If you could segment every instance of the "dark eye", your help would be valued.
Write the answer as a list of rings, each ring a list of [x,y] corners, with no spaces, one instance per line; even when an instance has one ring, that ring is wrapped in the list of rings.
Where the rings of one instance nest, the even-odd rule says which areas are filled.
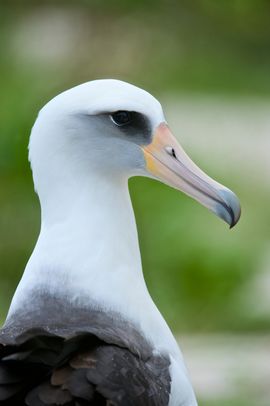
[[[111,118],[114,123],[119,126],[123,126],[129,124],[132,120],[132,116],[131,112],[127,111],[118,111],[111,114]]]

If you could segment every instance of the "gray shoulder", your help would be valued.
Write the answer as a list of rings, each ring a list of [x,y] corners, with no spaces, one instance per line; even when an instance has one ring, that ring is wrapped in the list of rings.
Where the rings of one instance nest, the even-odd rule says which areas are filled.
[[[60,298],[43,293],[31,299],[31,303],[21,307],[16,313],[9,317],[2,330],[0,330],[0,341],[9,345],[18,344],[32,336],[34,332],[37,335],[45,332],[46,334],[57,335],[66,339],[70,338],[80,333],[90,333],[107,343],[111,343],[128,348],[133,352],[144,358],[150,357],[152,351],[152,347],[138,327],[123,318],[119,313],[105,310],[90,303],[87,299],[87,306],[75,303],[71,303],[68,298]]]

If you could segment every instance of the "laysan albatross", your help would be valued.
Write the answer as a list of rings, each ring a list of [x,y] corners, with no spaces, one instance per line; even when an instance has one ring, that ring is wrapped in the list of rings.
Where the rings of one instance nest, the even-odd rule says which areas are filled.
[[[108,79],[88,82],[61,93],[42,108],[32,130],[29,147],[29,152],[35,188],[40,200],[41,210],[41,226],[40,235],[12,301],[5,324],[0,333],[0,404],[36,406],[58,405],[157,406],[196,406],[197,402],[178,346],[169,328],[150,297],[143,276],[135,221],[128,190],[128,179],[132,176],[145,176],[160,180],[196,199],[232,226],[238,221],[240,214],[239,200],[231,191],[208,177],[188,157],[170,131],[159,102],[146,91],[121,81]]]

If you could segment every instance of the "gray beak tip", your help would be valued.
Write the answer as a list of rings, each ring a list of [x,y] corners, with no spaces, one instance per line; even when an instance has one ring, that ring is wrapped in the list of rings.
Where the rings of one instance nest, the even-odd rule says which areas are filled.
[[[235,194],[231,191],[228,189],[224,189],[219,195],[223,198],[217,203],[216,210],[216,214],[221,218],[227,223],[229,224],[231,230],[238,222],[240,218],[241,214],[241,208],[239,200]]]
[[[241,214],[241,208],[239,204],[239,210],[237,211],[237,215],[234,214],[234,221],[232,221],[230,225],[230,229],[232,229],[238,222],[240,218]]]

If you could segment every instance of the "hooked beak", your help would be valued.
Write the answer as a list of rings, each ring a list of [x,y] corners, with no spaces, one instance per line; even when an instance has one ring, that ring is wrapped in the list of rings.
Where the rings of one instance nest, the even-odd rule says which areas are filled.
[[[240,217],[241,211],[239,200],[233,192],[212,179],[196,166],[184,151],[178,142],[172,134],[169,128],[165,123],[161,123],[156,129],[151,143],[142,147],[146,162],[147,169],[152,176],[169,185],[177,189],[182,191],[193,198],[212,211],[230,225],[230,229],[237,223]]]

